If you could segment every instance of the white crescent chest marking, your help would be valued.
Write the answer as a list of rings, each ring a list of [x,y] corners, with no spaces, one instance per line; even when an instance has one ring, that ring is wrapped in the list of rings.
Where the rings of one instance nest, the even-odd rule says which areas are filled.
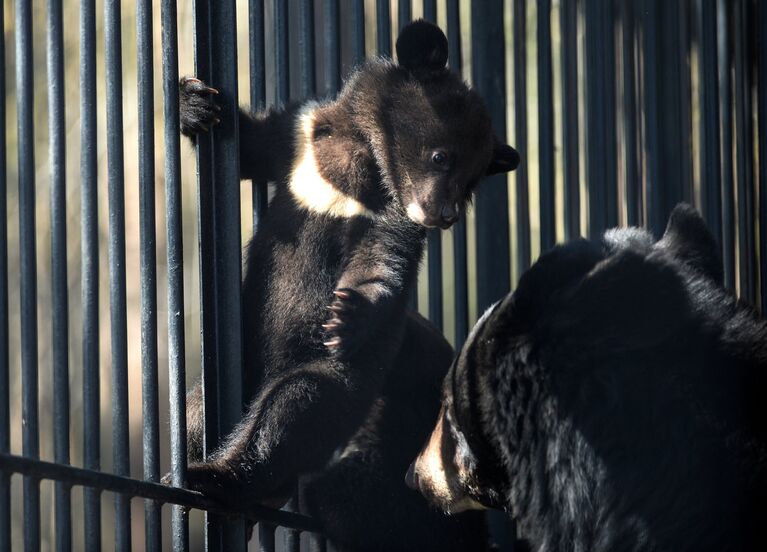
[[[375,214],[364,206],[361,202],[345,194],[323,178],[319,171],[314,153],[313,136],[314,112],[318,104],[311,102],[304,106],[298,116],[296,134],[296,161],[292,169],[288,186],[297,204],[310,211],[339,218],[348,218],[359,216],[374,218]]]

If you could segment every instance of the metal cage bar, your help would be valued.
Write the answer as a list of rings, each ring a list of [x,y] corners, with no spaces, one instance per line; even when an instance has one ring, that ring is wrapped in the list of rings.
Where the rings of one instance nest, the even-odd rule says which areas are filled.
[[[731,17],[728,10],[728,3],[722,0],[717,3],[717,12],[719,29],[718,38],[719,78],[719,93],[721,109],[721,141],[722,163],[721,181],[722,189],[722,251],[725,281],[725,285],[731,289],[735,289],[735,205],[733,163],[733,135],[732,78],[731,63],[732,59],[731,34]]]
[[[759,185],[759,215],[760,225],[759,232],[760,248],[759,252],[760,264],[760,279],[761,313],[763,317],[767,315],[767,5],[761,1],[758,5],[758,31],[757,42],[759,55],[758,64],[758,113],[759,171],[758,175]]]
[[[551,248],[556,240],[555,214],[554,151],[554,114],[552,72],[551,5],[551,0],[542,0],[537,3],[537,71],[538,83],[539,192],[540,214],[540,246],[542,251]]]
[[[160,477],[159,396],[158,389],[157,288],[155,210],[154,117],[154,80],[152,55],[153,49],[152,0],[138,0],[136,5],[137,41],[139,135],[140,254],[142,395],[143,441],[143,479],[157,483]],[[145,501],[145,550],[158,551],[162,549],[161,521],[161,505],[154,501]]]
[[[349,6],[351,23],[350,36],[350,44],[352,64],[355,66],[359,65],[365,59],[365,23],[364,0],[350,0]]]
[[[526,0],[515,0],[513,6],[513,51],[515,130],[514,135],[516,148],[522,158],[515,175],[517,256],[516,254],[517,273],[520,274],[529,267],[531,260],[531,235],[529,213],[528,173],[527,162],[527,85],[526,16]]]
[[[486,179],[476,198],[477,306],[480,312],[508,291],[510,287],[509,238],[508,215],[508,195],[505,175],[496,175]],[[472,4],[472,35],[475,39],[472,52],[474,86],[484,98],[490,113],[494,129],[501,139],[505,139],[506,131],[505,71],[504,54],[503,1],[491,0],[487,2]]]
[[[325,38],[324,49],[324,64],[325,96],[331,96],[339,90],[341,81],[340,78],[340,53],[339,0],[325,0],[323,3],[324,8],[323,15],[323,34]]]
[[[51,270],[53,385],[55,391],[53,399],[54,458],[57,463],[69,464],[70,459],[69,438],[70,420],[69,415],[68,314],[67,246],[66,211],[66,163],[65,132],[63,17],[61,0],[49,0],[47,14],[47,61],[49,88],[48,102],[49,114],[49,158],[51,178],[50,201],[51,235]],[[57,551],[71,550],[71,510],[70,489],[63,482],[55,482],[55,544]]]
[[[452,233],[453,241],[454,304],[454,340],[456,351],[460,348],[465,340],[469,330],[469,295],[467,237],[467,223],[464,215],[453,227]],[[455,73],[462,75],[462,59],[460,17],[460,8],[458,0],[448,0],[446,5],[447,15],[447,30],[449,53],[448,59],[450,67]]]
[[[442,232],[438,229],[430,229],[427,234],[427,253],[428,264],[427,268],[428,286],[428,309],[429,319],[438,329],[443,330],[443,317],[442,254]],[[423,19],[436,23],[437,15],[437,9],[436,0],[423,0]]]
[[[412,18],[412,11],[411,0],[398,0],[398,29],[402,29]]]
[[[751,71],[746,61],[750,29],[748,23],[749,17],[747,0],[739,0],[732,4],[734,32],[735,117],[736,157],[735,168],[736,172],[739,285],[739,295],[752,304],[756,300],[754,275],[755,259],[753,163],[753,148],[751,94]]]
[[[99,297],[98,293],[99,281],[98,172],[96,60],[96,25],[95,0],[82,0],[80,15],[80,78],[81,156],[80,160],[81,202],[82,311],[83,373],[83,464],[85,469],[100,470],[100,426]],[[86,488],[84,492],[84,536],[86,552],[95,552],[101,549],[101,518],[100,491],[95,488]]]
[[[6,122],[5,99],[0,104],[0,453],[7,454],[10,450],[10,398],[9,341],[8,269],[8,224],[7,215],[8,209]],[[11,502],[10,473],[0,472],[0,550],[11,550]],[[5,32],[0,37],[0,94],[5,98],[6,91],[5,72]],[[0,28],[5,28],[4,10],[0,10]]]
[[[301,91],[300,98],[305,99],[313,97],[316,93],[316,66],[315,43],[314,0],[301,0],[299,6],[299,18],[300,22],[299,43],[299,60],[301,75],[300,83]]]
[[[113,469],[115,474],[126,476],[130,475],[129,456],[128,367],[125,256],[125,224],[123,118],[122,95],[122,41],[120,3],[118,0],[104,4],[104,27],[106,78],[107,140],[107,167],[109,222],[109,239],[108,246],[110,291],[112,388]],[[127,551],[131,549],[130,514],[130,497],[117,494],[115,498],[115,538],[117,551]]]
[[[697,0],[700,52],[699,71],[699,100],[702,110],[700,133],[700,164],[701,196],[704,215],[713,235],[720,241],[722,224],[720,176],[721,172],[720,151],[718,90],[717,86],[718,78],[717,41],[716,4],[703,0]]]
[[[625,177],[626,222],[630,225],[641,225],[642,204],[640,174],[640,153],[638,149],[639,139],[639,125],[637,107],[637,101],[636,50],[635,46],[636,40],[635,22],[636,16],[636,6],[630,2],[624,2],[621,9],[622,25],[622,71],[623,93],[623,158]]]
[[[391,44],[391,29],[390,6],[389,0],[376,0],[376,28],[377,50],[379,55],[386,56],[391,56],[392,51]]]
[[[560,5],[561,61],[563,141],[563,181],[564,221],[565,239],[572,239],[580,236],[580,190],[579,157],[578,87],[577,30],[577,0],[561,0]]]
[[[208,7],[210,22],[209,51],[217,63],[210,63],[210,83],[222,92],[217,99],[221,108],[221,122],[213,131],[211,179],[210,184],[215,193],[213,200],[213,252],[215,260],[214,278],[203,293],[213,293],[216,298],[212,322],[208,327],[215,334],[215,367],[217,371],[218,413],[218,432],[220,437],[228,433],[240,419],[243,398],[241,372],[242,362],[240,285],[241,281],[241,245],[239,208],[240,202],[237,82],[236,19],[235,1],[231,0],[210,0]],[[223,520],[221,524],[221,549],[234,552],[245,549],[244,527],[241,520]],[[278,101],[287,100],[287,70],[284,75],[279,78]],[[277,58],[287,65],[287,49]]]
[[[24,457],[39,459],[38,365],[37,278],[36,251],[34,132],[34,104],[32,10],[31,2],[27,0],[16,0],[16,77],[17,91],[18,172],[20,287],[22,412],[22,448]],[[39,479],[33,475],[24,477],[23,486],[24,508],[24,547],[27,552],[40,549],[40,498]]]
[[[186,384],[185,347],[182,219],[181,212],[180,146],[179,114],[177,14],[175,0],[162,0],[161,7],[162,41],[163,58],[162,63],[163,77],[166,216],[166,226],[168,281],[168,354],[171,443],[171,477],[173,485],[183,487],[186,482],[187,439],[185,390]],[[176,505],[172,512],[172,524],[171,531],[174,550],[189,550],[187,511]]]

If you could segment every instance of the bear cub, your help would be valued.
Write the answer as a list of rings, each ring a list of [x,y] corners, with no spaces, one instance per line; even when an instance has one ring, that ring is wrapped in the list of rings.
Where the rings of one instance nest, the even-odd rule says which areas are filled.
[[[423,253],[426,228],[447,228],[457,220],[484,175],[515,169],[520,157],[494,135],[486,107],[478,94],[447,69],[447,40],[438,27],[419,20],[405,27],[397,42],[398,64],[388,59],[372,59],[350,76],[337,98],[321,102],[312,101],[252,116],[242,110],[238,118],[241,178],[275,182],[274,196],[248,249],[243,289],[244,390],[248,403],[241,422],[211,457],[202,462],[201,441],[200,388],[192,391],[188,416],[190,452],[189,487],[243,507],[257,503],[279,503],[291,495],[299,475],[323,469],[337,448],[345,445],[366,419],[391,376],[393,365],[409,332],[415,331],[404,309]],[[218,117],[213,89],[193,77],[181,80],[181,128],[189,136],[208,130]]]

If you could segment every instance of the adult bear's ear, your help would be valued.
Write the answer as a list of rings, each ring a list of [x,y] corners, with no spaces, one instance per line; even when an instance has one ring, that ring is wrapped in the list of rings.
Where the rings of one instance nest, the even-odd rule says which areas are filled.
[[[403,28],[397,40],[396,49],[399,65],[413,73],[437,71],[445,69],[448,57],[448,43],[446,37],[438,26],[423,20],[417,20],[410,23]]]
[[[520,155],[514,148],[502,142],[494,135],[494,141],[493,154],[489,165],[486,170],[486,175],[490,175],[512,171],[517,168],[520,162]]]
[[[670,216],[663,238],[653,246],[654,249],[663,251],[702,274],[710,278],[721,285],[723,281],[723,266],[717,242],[707,227],[705,222],[696,209],[686,203],[680,203],[675,207]]]
[[[624,250],[598,263],[571,289],[557,300],[558,307],[552,311],[551,328],[554,334],[553,339],[561,338],[575,354],[587,350],[604,352],[641,350],[660,344],[678,331],[688,318],[690,310],[686,291],[682,279],[662,255],[652,254],[646,255],[630,250]]]

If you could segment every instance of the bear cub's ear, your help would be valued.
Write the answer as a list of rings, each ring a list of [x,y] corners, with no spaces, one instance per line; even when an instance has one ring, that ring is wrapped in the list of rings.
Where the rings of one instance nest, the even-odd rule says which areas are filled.
[[[493,155],[489,164],[486,170],[486,175],[490,175],[512,171],[517,168],[520,162],[520,155],[515,149],[508,145],[503,143],[496,137],[494,137],[494,142]]]
[[[427,72],[444,70],[446,66],[448,57],[448,44],[446,36],[436,25],[423,20],[417,20],[403,27],[396,44],[396,49],[399,65],[411,72]]]

